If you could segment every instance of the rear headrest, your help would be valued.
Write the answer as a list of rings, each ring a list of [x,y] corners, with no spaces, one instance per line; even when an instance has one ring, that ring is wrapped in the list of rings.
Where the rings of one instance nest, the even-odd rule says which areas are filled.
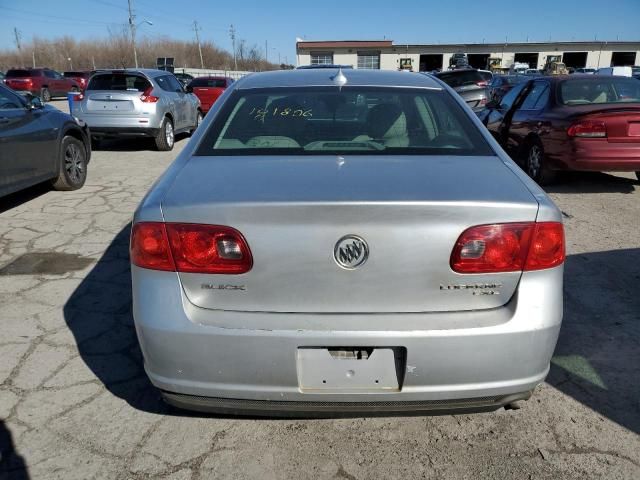
[[[400,107],[395,104],[387,103],[377,105],[368,112],[367,121],[367,125],[368,135],[375,139],[380,139],[407,135],[406,116]]]

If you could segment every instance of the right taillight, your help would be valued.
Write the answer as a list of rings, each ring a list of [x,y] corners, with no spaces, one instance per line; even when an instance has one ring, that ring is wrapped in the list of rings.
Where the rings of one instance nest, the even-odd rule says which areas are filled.
[[[584,120],[575,123],[570,126],[567,131],[568,136],[573,137],[596,138],[602,138],[607,136],[606,124],[602,121]]]
[[[159,98],[159,97],[151,95],[152,91],[153,91],[153,87],[150,86],[144,91],[140,97],[140,100],[144,103],[154,103],[158,102]]]
[[[194,273],[223,274],[239,274],[248,272],[252,267],[253,261],[250,249],[244,237],[236,230],[230,227],[217,225],[147,222],[141,222],[134,225],[132,231],[130,251],[132,263],[143,268]]]
[[[561,222],[523,222],[517,223],[496,224],[476,226],[468,229],[461,234],[454,247],[450,261],[451,268],[458,273],[470,274],[477,273],[492,273],[537,270],[555,267],[563,263],[565,256],[564,231]]]

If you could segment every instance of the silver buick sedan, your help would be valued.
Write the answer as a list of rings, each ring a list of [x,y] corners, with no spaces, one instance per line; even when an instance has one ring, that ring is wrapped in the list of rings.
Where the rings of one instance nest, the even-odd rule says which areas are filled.
[[[427,75],[382,71],[311,69],[253,74],[238,81],[226,90],[178,158],[146,195],[134,216],[130,246],[135,323],[148,377],[172,406],[204,411],[274,415],[328,415],[395,412],[478,411],[520,406],[547,374],[561,324],[563,308],[564,231],[559,210],[546,195],[499,147],[459,96],[441,81]]]

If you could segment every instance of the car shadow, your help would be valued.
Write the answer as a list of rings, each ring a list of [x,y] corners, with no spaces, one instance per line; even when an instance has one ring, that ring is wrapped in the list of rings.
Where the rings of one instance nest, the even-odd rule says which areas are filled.
[[[640,248],[570,255],[567,259],[565,273],[565,318],[547,383],[603,415],[633,431],[640,433],[639,396],[640,358],[640,273],[637,268],[640,263]],[[166,405],[144,372],[142,355],[137,341],[132,314],[130,272],[128,246],[130,225],[126,225],[117,235],[93,268],[71,295],[64,306],[65,321],[75,338],[80,356],[86,364],[112,394],[124,400],[134,408],[148,412],[184,416],[212,415],[183,411]]]
[[[30,477],[27,466],[23,458],[16,451],[11,433],[4,422],[0,419],[0,478],[5,478],[15,480],[28,480]]]
[[[144,137],[139,138],[109,138],[103,139],[97,144],[93,143],[92,150],[95,151],[132,152],[147,151],[157,151],[155,144],[153,139]],[[176,144],[190,138],[189,134],[178,134],[175,139]]]
[[[579,194],[590,193],[632,193],[640,184],[635,178],[629,178],[601,172],[561,172],[556,183],[543,187],[547,193],[561,193],[568,194],[575,193]]]
[[[50,182],[44,182],[28,188],[27,188],[0,198],[0,214],[8,211],[21,205],[37,198],[51,191],[52,189]]]
[[[567,258],[565,269],[565,303],[563,323],[547,383],[608,418],[636,433],[640,433],[640,355],[640,254],[640,248],[634,248],[572,255]]]

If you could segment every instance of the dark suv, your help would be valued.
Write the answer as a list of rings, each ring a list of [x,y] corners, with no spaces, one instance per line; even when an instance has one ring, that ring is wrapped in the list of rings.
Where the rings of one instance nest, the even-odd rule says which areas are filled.
[[[61,74],[56,71],[46,68],[31,68],[27,69],[12,69],[7,71],[5,82],[12,89],[18,91],[26,91],[35,96],[41,97],[43,101],[48,102],[54,97],[65,97],[69,91],[80,91],[81,87],[77,80],[70,78],[66,78]]]
[[[452,70],[436,73],[435,76],[453,88],[475,112],[482,110],[488,101],[489,94],[488,91],[488,80],[484,73],[474,69],[466,69],[462,70]]]

